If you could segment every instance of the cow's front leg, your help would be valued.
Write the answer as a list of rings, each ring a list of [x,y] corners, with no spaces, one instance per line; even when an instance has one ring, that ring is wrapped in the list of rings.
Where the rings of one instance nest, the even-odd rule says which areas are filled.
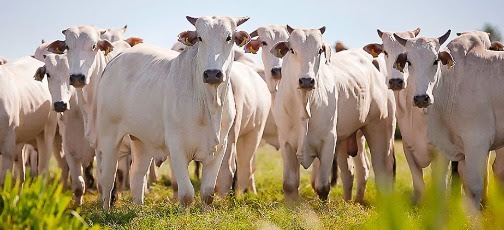
[[[186,153],[183,149],[180,143],[184,143],[180,139],[174,140],[177,138],[172,138],[168,141],[172,142],[170,146],[169,144],[170,160],[172,171],[172,177],[175,177],[177,184],[178,200],[181,204],[183,208],[190,206],[194,200],[194,189],[190,180],[188,168],[188,161]]]
[[[283,187],[284,195],[286,202],[293,202],[298,200],[299,196],[298,191],[300,179],[300,174],[299,163],[297,159],[295,151],[290,144],[291,143],[283,142],[280,148],[284,165],[283,168]]]
[[[217,176],[226,150],[228,138],[224,138],[222,143],[218,145],[214,156],[210,160],[202,162],[203,166],[201,185],[200,190],[202,201],[208,205],[213,202],[215,187]]]
[[[320,167],[319,172],[317,178],[315,182],[315,190],[319,196],[320,200],[327,200],[330,189],[330,183],[329,178],[331,173],[334,156],[336,145],[336,138],[334,133],[331,133],[324,139],[320,154]]]

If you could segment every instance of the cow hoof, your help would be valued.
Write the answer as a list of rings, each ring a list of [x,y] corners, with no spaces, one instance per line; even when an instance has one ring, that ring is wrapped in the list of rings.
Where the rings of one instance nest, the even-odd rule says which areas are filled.
[[[324,201],[328,199],[328,197],[330,189],[330,185],[329,184],[324,186],[323,186],[320,188],[316,189],[316,191],[320,199]]]

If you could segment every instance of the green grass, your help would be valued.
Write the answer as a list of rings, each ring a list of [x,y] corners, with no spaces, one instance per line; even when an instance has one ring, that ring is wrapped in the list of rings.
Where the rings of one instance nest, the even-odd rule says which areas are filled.
[[[210,207],[203,207],[198,195],[194,204],[184,212],[172,198],[173,194],[167,178],[169,170],[163,165],[159,173],[166,176],[153,186],[146,196],[145,205],[141,206],[133,205],[130,192],[121,192],[119,200],[111,211],[103,211],[95,190],[85,196],[84,205],[81,209],[81,214],[90,225],[98,225],[121,229],[242,229],[405,229],[464,229],[471,228],[504,229],[504,198],[491,181],[489,202],[486,209],[480,214],[468,210],[461,197],[455,194],[449,199],[431,185],[426,191],[427,195],[425,201],[414,207],[411,202],[412,188],[411,176],[402,149],[402,142],[396,142],[397,170],[397,178],[393,195],[379,197],[376,192],[373,173],[368,182],[365,198],[369,205],[364,206],[342,200],[341,180],[337,186],[331,189],[329,202],[322,202],[318,199],[309,182],[310,171],[302,170],[300,190],[302,201],[296,206],[283,204],[282,183],[282,165],[281,154],[269,146],[260,148],[257,155],[256,183],[259,194],[246,194],[240,198],[218,197]],[[430,169],[425,169],[424,173],[428,186],[431,180]],[[198,179],[191,178],[198,194],[199,184]]]

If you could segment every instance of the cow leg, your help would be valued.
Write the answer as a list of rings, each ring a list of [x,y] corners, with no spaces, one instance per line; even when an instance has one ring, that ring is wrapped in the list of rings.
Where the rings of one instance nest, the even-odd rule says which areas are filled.
[[[56,133],[55,136],[53,143],[53,154],[57,162],[59,167],[62,171],[60,180],[62,181],[64,189],[68,189],[69,167],[69,166],[65,158],[65,155],[63,151],[62,138],[59,133]]]
[[[446,178],[448,171],[449,162],[445,157],[440,154],[437,154],[433,161],[431,165],[432,168],[431,173],[433,180],[433,181],[439,190],[440,191],[446,191]]]
[[[16,168],[15,166],[15,176],[17,177],[21,184],[24,182],[25,176],[25,165],[24,163],[23,144],[17,144],[15,150],[15,156],[14,156]]]
[[[231,129],[230,134],[228,138],[228,145],[225,152],[219,172],[217,177],[216,188],[216,192],[220,195],[224,196],[224,195],[228,194],[231,189],[233,182],[233,177],[235,172],[236,166],[235,160],[236,158],[236,143],[234,133],[234,129]]]
[[[345,140],[337,145],[336,150],[336,154],[338,165],[340,169],[343,188],[343,196],[344,200],[348,201],[351,200],[352,194],[353,181],[354,179],[352,165],[349,166],[349,156],[348,152],[347,143],[345,143],[349,140]]]
[[[353,158],[354,165],[355,171],[355,176],[357,181],[356,184],[357,189],[356,193],[355,202],[363,203],[367,180],[369,179],[370,166],[365,146],[365,138],[363,137],[361,132],[358,132],[357,139],[358,152],[356,157]]]
[[[403,148],[406,159],[412,176],[413,187],[414,191],[414,201],[417,202],[421,200],[423,196],[425,189],[425,183],[423,177],[423,171],[422,167],[418,164],[415,158],[412,147],[409,146],[407,142],[403,142]]]
[[[289,143],[285,142],[280,146],[284,166],[283,169],[283,187],[284,195],[286,202],[293,202],[298,200],[299,198],[298,190],[300,181],[300,171],[299,167],[300,167],[299,163],[297,159],[296,153]]]
[[[101,173],[99,175],[99,190],[101,190],[101,195],[103,203],[103,209],[108,210],[111,205],[112,190],[114,186],[118,162],[118,142],[122,139],[114,140],[113,135],[109,133],[108,137],[105,133],[101,139],[101,151],[96,151],[97,159],[100,159],[99,171],[100,169]],[[109,128],[108,132],[113,132]]]
[[[51,111],[49,115],[49,118],[43,132],[43,142],[44,142],[43,146],[39,146],[39,158],[38,173],[48,173],[50,157],[53,150],[53,143],[55,138],[57,126],[57,115],[55,112]],[[37,144],[39,144],[39,140],[37,140]],[[66,176],[68,177],[68,173]]]
[[[188,160],[186,155],[184,151],[177,145],[170,148],[170,157],[172,172],[172,177],[176,177],[177,185],[178,200],[184,208],[189,206],[194,200],[194,189],[191,183],[189,175],[188,166]],[[173,140],[173,142],[178,143]]]
[[[154,160],[152,160],[152,161],[149,168],[149,178],[148,182],[150,186],[151,185],[156,182],[158,177],[156,169]]]
[[[319,158],[315,158],[312,164],[311,175],[310,179],[311,185],[313,189],[314,191],[315,189],[315,183],[316,179],[318,176],[320,168],[320,162]],[[334,168],[334,165],[333,166]]]
[[[500,187],[504,186],[504,148],[500,148],[500,149],[495,150],[496,154],[495,161],[493,162],[492,169],[494,173],[494,176]]]
[[[336,142],[336,136],[330,133],[326,137],[323,141],[323,145],[322,145],[319,156],[320,160],[320,167],[318,175],[315,181],[315,190],[321,200],[327,200],[329,195],[330,187],[330,182],[329,178],[332,170],[332,164],[335,156]]]
[[[217,149],[213,157],[209,160],[202,162],[203,167],[202,170],[202,177],[200,191],[202,201],[209,206],[213,202],[214,194],[216,183],[217,176],[226,150],[228,139],[221,140],[223,143],[217,146]]]
[[[75,158],[71,152],[65,150],[66,154],[65,159],[67,161],[69,169],[70,169],[71,183],[71,188],[74,194],[74,198],[77,205],[81,205],[82,203],[82,197],[85,192],[85,184],[83,176],[83,171],[81,162]]]
[[[93,188],[94,186],[94,182],[95,182],[94,178],[92,174],[93,166],[93,162],[91,161],[84,169],[84,175],[85,185],[88,190]]]
[[[140,205],[143,205],[144,195],[145,189],[144,189],[147,183],[146,178],[147,180],[147,175],[146,175],[148,171],[152,161],[152,157],[144,147],[144,144],[137,140],[132,140],[131,147],[132,145],[132,159],[133,161],[131,166],[130,175],[130,186],[133,197],[133,202]]]
[[[177,180],[175,174],[175,170],[173,166],[171,165],[171,161],[170,164],[170,168],[171,176],[170,180],[173,191],[173,198],[174,200],[178,200],[178,187]]]
[[[239,193],[247,189],[254,194],[257,193],[254,177],[254,160],[255,153],[259,145],[262,135],[259,129],[242,136],[238,139],[237,148],[237,168],[238,166],[237,175],[237,187],[236,191]],[[251,185],[251,187],[248,186]]]
[[[484,183],[486,171],[486,164],[488,155],[488,151],[489,147],[484,145],[480,146],[476,145],[472,145],[469,143],[464,145],[465,157],[465,166],[463,167],[465,171],[463,178],[465,183],[466,193],[470,198],[477,209],[481,208],[480,207],[480,203],[482,199],[484,190]]]
[[[366,126],[363,130],[371,152],[371,159],[375,175],[375,179],[378,191],[381,192],[391,192],[392,190],[394,178],[393,177],[393,173],[394,157],[391,148],[393,139],[392,138],[392,131],[393,125],[388,125],[388,122],[377,122]]]

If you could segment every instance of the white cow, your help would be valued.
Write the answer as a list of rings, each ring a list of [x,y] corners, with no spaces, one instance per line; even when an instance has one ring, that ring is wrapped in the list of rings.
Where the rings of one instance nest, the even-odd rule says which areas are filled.
[[[285,26],[269,25],[271,26],[262,26],[250,34],[257,39],[251,40],[246,46],[244,51],[255,54],[262,48],[262,59],[266,70],[265,80],[272,95],[272,101],[274,101],[279,82],[282,76],[281,72],[282,64],[282,59],[268,52],[274,44],[288,40],[289,34]],[[362,202],[364,197],[365,187],[369,173],[369,164],[365,150],[365,140],[362,136],[362,132],[358,131],[356,136],[357,142],[353,141],[352,143],[357,146],[358,152],[357,157],[353,158],[354,167],[357,174],[357,195],[355,201]],[[343,153],[339,156],[340,160],[334,159],[331,181],[331,185],[336,185],[337,177],[337,164],[341,170],[344,191],[344,199],[350,200],[353,183],[352,166],[352,162],[348,161],[350,157],[347,153]],[[264,132],[263,138],[270,144],[274,146],[278,149],[279,148],[277,128],[271,112]],[[315,180],[317,176],[319,162],[317,159],[313,165],[311,181],[312,187],[315,188]],[[356,147],[352,147],[354,152]]]
[[[62,138],[66,161],[71,171],[72,185],[71,189],[73,190],[76,202],[80,205],[82,202],[82,196],[85,192],[86,188],[90,188],[94,180],[90,171],[92,167],[93,160],[95,153],[89,142],[85,137],[85,129],[83,98],[79,98],[78,94],[75,88],[70,85],[70,70],[69,68],[67,54],[56,55],[56,54],[43,55],[45,65],[37,70],[34,78],[41,81],[46,75],[49,86],[49,90],[51,94],[53,103],[53,110],[62,114],[58,122],[59,128],[59,132]],[[115,49],[105,57],[106,62],[112,59],[118,54],[134,45],[142,42],[141,38],[130,38],[125,41],[117,41],[112,43]]]
[[[251,37],[244,31],[236,31],[236,27],[245,22],[249,18],[213,17],[205,17],[197,18],[187,17],[188,21],[196,27],[196,31],[186,31],[179,34],[179,41],[191,47],[173,59],[170,55],[142,45],[137,46],[122,53],[109,64],[99,83],[96,124],[96,134],[97,148],[102,155],[101,167],[103,172],[100,182],[105,209],[110,207],[110,192],[114,181],[118,147],[123,137],[128,134],[132,136],[133,158],[131,177],[131,188],[135,203],[143,203],[143,185],[153,154],[160,152],[170,156],[170,160],[177,183],[179,200],[184,207],[190,205],[194,198],[194,189],[189,178],[188,163],[193,159],[202,162],[203,170],[200,190],[203,203],[212,203],[217,175],[227,146],[228,136],[236,111],[229,76],[234,57],[232,52],[233,42],[243,47]],[[150,119],[144,119],[147,113]]]
[[[106,66],[107,62],[111,60],[113,55],[120,53],[120,49],[128,48],[128,40],[115,42],[117,48],[114,52],[114,47],[112,43],[107,40],[99,39],[100,33],[97,28],[89,26],[79,26],[75,27],[71,27],[61,32],[67,37],[65,41],[56,40],[47,46],[48,51],[58,54],[62,54],[66,51],[70,72],[68,80],[68,84],[76,88],[78,96],[82,102],[78,105],[83,109],[81,110],[84,119],[84,123],[88,124],[89,118],[92,114],[95,101],[95,91],[97,83]],[[85,125],[86,137],[88,141],[91,134],[90,125]],[[122,150],[129,153],[129,149],[127,148],[128,140],[126,138]],[[142,41],[141,39],[135,38],[129,41],[135,44]],[[97,177],[99,177],[100,169],[97,169]],[[98,157],[97,161],[101,160]]]
[[[412,176],[415,200],[420,200],[423,196],[425,188],[425,183],[423,177],[423,169],[429,166],[433,160],[440,164],[439,167],[433,167],[432,175],[442,176],[446,176],[448,166],[448,162],[443,156],[438,154],[433,146],[429,145],[423,110],[414,106],[411,99],[414,93],[414,87],[411,78],[408,78],[408,72],[406,67],[402,72],[394,68],[395,60],[406,50],[403,46],[397,42],[393,35],[393,32],[384,32],[377,30],[379,36],[383,43],[381,44],[368,44],[363,49],[376,58],[381,54],[385,61],[384,69],[386,73],[386,83],[390,89],[394,90],[396,106],[396,117],[401,132],[403,144],[403,148]],[[396,34],[406,38],[415,38],[420,32],[420,28],[411,31],[397,32]]]
[[[124,35],[127,29],[127,25],[124,26],[124,27],[117,29],[112,29],[100,30],[100,39],[109,40],[107,41],[113,42],[121,40],[124,40]]]
[[[406,39],[395,35],[396,40],[406,48],[406,52],[396,65],[402,68],[408,63],[410,75],[414,82],[415,88],[413,98],[415,106],[426,109],[426,121],[429,140],[441,150],[449,160],[460,161],[459,165],[462,169],[466,192],[477,207],[484,193],[484,181],[488,152],[504,146],[504,129],[501,125],[504,121],[504,94],[498,86],[503,84],[504,66],[504,53],[486,50],[479,36],[470,33],[456,38],[447,45],[447,49],[440,51],[440,45],[446,41],[449,36],[449,32],[438,38],[426,38]]]
[[[5,177],[5,173],[13,168],[13,160],[16,160],[22,173],[19,174],[21,182],[24,177],[24,164],[21,152],[24,144],[36,140],[38,148],[39,158],[38,173],[42,173],[47,172],[50,155],[56,130],[56,113],[51,113],[51,99],[47,84],[47,82],[39,82],[33,80],[33,74],[43,63],[31,57],[25,57],[16,61],[0,66],[0,102],[0,144],[0,152],[2,155],[2,168],[0,176],[0,184],[3,184]]]
[[[255,153],[262,137],[267,118],[270,112],[271,100],[271,96],[268,90],[266,83],[253,67],[258,67],[252,58],[246,57],[244,52],[238,49],[234,49],[234,58],[235,62],[232,66],[230,74],[231,85],[233,90],[236,109],[237,110],[235,120],[230,132],[228,144],[224,158],[218,175],[216,187],[216,192],[222,195],[228,194],[232,186],[233,178],[236,170],[236,194],[242,193],[246,189],[256,194],[254,175],[255,167]],[[172,45],[172,50],[183,52],[187,47],[181,43]],[[199,164],[197,164],[196,171],[199,167]],[[172,180],[172,184],[177,182]]]
[[[287,27],[290,34],[288,41],[278,43],[270,50],[274,55],[284,58],[282,70],[283,76],[275,100],[273,112],[279,131],[280,146],[284,162],[284,181],[283,188],[287,200],[294,200],[298,199],[299,175],[299,163],[305,168],[309,167],[315,158],[320,158],[320,168],[315,181],[315,189],[321,199],[327,199],[330,187],[329,178],[335,151],[346,153],[346,146],[343,141],[354,136],[359,129],[363,131],[370,148],[378,187],[382,191],[390,191],[393,183],[393,155],[391,150],[395,125],[395,105],[392,93],[387,90],[380,72],[375,67],[364,53],[357,51],[347,51],[336,53],[331,59],[331,47],[323,42],[322,35],[325,31],[325,27],[318,29],[294,29]]]
[[[46,76],[49,84],[49,89],[52,97],[53,105],[53,109],[57,112],[63,113],[58,121],[59,125],[59,132],[62,137],[63,146],[66,161],[70,169],[71,181],[72,181],[71,188],[74,193],[74,197],[78,205],[82,205],[82,195],[86,192],[86,187],[84,179],[84,169],[89,167],[93,162],[94,154],[94,150],[84,136],[84,122],[82,113],[82,109],[79,105],[79,99],[75,88],[68,83],[69,69],[66,54],[59,55],[53,54],[48,54],[45,58],[45,65],[37,70],[35,78],[40,81]],[[86,178],[88,182],[92,178]]]

